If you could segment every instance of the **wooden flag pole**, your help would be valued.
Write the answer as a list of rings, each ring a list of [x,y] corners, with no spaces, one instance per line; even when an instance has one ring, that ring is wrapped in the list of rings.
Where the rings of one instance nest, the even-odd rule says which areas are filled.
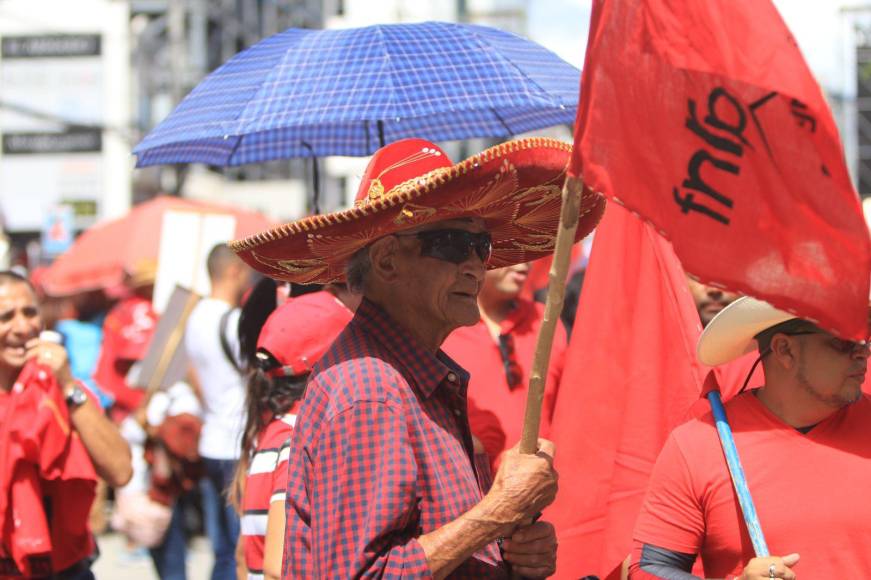
[[[522,434],[519,449],[520,453],[533,454],[538,451],[538,440],[545,383],[557,321],[559,320],[564,299],[566,278],[573,244],[578,224],[583,188],[583,179],[567,176],[562,191],[562,200],[559,225],[556,237],[553,261],[549,273],[549,284],[543,322],[540,327],[530,379]]]

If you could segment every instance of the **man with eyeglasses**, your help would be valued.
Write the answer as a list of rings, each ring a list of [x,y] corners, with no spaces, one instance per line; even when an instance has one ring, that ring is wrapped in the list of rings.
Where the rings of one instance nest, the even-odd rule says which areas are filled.
[[[810,322],[746,296],[729,305],[707,325],[698,343],[699,360],[706,365],[722,365],[756,348],[764,370],[764,384],[735,396],[725,407],[771,557],[755,557],[710,413],[676,428],[658,458],[635,530],[630,578],[692,579],[693,562],[701,555],[706,577],[748,580],[779,578],[871,577],[871,503],[861,499],[871,485],[871,399],[861,391],[869,355],[869,343],[840,339]]]
[[[497,466],[503,453],[520,439],[528,389],[528,385],[537,339],[544,313],[544,305],[523,298],[521,294],[529,272],[529,264],[523,263],[487,271],[478,296],[480,319],[475,325],[460,327],[450,334],[442,349],[470,373],[469,400],[475,404],[470,410],[469,419],[473,435],[479,439],[486,451],[492,466]],[[567,339],[565,328],[559,323],[556,330],[546,377],[540,432],[543,437],[548,437],[553,409],[564,364]]]
[[[552,252],[559,214],[560,192],[570,147],[551,139],[527,139],[504,143],[454,165],[440,148],[423,140],[398,141],[380,149],[368,164],[353,208],[322,216],[312,216],[233,244],[234,249],[252,266],[271,276],[296,282],[331,282],[344,279],[363,298],[354,318],[312,371],[290,446],[284,578],[507,578],[510,566],[523,577],[545,578],[555,571],[556,538],[551,524],[531,521],[556,496],[557,476],[552,467],[554,446],[541,438],[537,455],[507,451],[488,491],[487,466],[476,466],[467,415],[468,373],[439,349],[453,329],[479,322],[477,297],[487,268],[526,262]],[[589,232],[601,216],[602,197],[592,194],[583,199],[578,237]]]

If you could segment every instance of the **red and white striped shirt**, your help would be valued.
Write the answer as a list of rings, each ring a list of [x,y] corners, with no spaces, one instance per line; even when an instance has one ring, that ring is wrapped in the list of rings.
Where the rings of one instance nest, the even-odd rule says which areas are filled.
[[[276,418],[267,425],[259,438],[256,450],[251,460],[242,503],[241,533],[244,538],[244,551],[249,580],[263,580],[264,544],[269,506],[276,501],[284,501],[288,477],[288,459],[290,438],[296,418],[295,414],[287,414]]]

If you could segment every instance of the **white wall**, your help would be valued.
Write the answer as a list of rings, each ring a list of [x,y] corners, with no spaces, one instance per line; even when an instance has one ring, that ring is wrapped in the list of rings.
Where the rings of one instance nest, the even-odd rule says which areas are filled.
[[[85,112],[83,121],[112,128],[102,134],[102,154],[90,155],[93,159],[86,163],[83,156],[54,154],[24,161],[21,155],[0,157],[0,174],[4,169],[15,178],[1,181],[0,199],[5,204],[33,204],[37,198],[40,204],[56,203],[79,171],[96,173],[97,220],[120,216],[128,211],[131,199],[131,174],[133,163],[129,130],[131,119],[129,21],[129,6],[126,0],[3,0],[0,4],[0,35],[101,34],[101,56],[92,58],[95,97],[79,105],[83,109],[95,107],[96,111]],[[76,95],[64,93],[62,87],[38,102],[20,103],[33,109],[48,108],[48,113],[67,117],[75,113],[70,102]],[[0,110],[0,132],[13,129],[43,131],[60,130],[62,126],[43,121],[25,120]],[[40,59],[35,58],[32,65],[10,59],[7,64],[18,67],[18,78],[26,78],[28,65],[39,76]],[[15,95],[15,87],[0,87],[0,98],[6,100]],[[64,59],[51,59],[54,70],[64,70]],[[87,75],[87,59],[83,59],[81,73]],[[28,190],[27,184],[39,184],[39,191]],[[36,124],[31,129],[21,129],[31,122]]]

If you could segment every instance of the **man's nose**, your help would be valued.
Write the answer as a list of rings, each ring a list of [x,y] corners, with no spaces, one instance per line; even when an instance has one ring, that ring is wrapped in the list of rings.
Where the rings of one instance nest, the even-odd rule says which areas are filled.
[[[723,297],[723,291],[720,289],[712,287],[707,287],[707,294],[709,298],[717,300]]]
[[[461,274],[474,278],[479,283],[483,281],[486,271],[486,265],[477,254],[476,252],[471,252],[470,257],[461,264]]]

